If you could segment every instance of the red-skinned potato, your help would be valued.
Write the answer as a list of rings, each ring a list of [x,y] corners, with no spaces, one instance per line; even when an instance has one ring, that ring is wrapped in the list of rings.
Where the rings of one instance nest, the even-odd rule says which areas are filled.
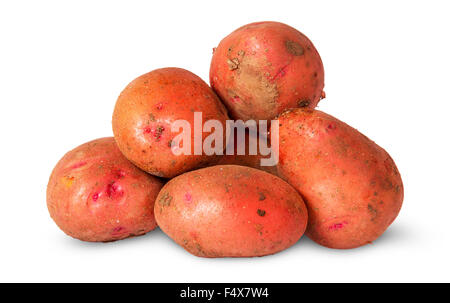
[[[154,205],[157,195],[163,184],[161,180],[138,169],[121,154],[113,138],[109,137],[95,140],[84,144],[67,153],[57,164],[50,177],[47,189],[47,204],[50,215],[61,230],[70,236],[84,241],[101,242],[113,241],[144,234],[152,230],[157,226],[154,216]]]
[[[228,108],[233,118],[246,120],[250,119],[263,120],[270,120],[287,108],[304,107],[314,108],[323,96],[324,78],[323,65],[319,54],[310,40],[299,31],[287,25],[276,22],[258,22],[246,25],[236,30],[223,39],[214,51],[210,69],[210,84]]]
[[[203,125],[207,120],[214,119],[220,121],[225,129],[225,121],[229,118],[225,108],[216,95],[206,83],[197,76],[186,70],[178,68],[161,68],[143,75],[134,80],[123,90],[118,99],[114,110],[112,122],[114,135],[119,148],[128,159],[145,171],[156,176],[170,178],[187,171],[212,164],[219,160],[218,156],[194,155],[194,112],[202,112]],[[171,149],[172,140],[180,133],[171,133],[172,124],[177,120],[185,120],[191,125],[191,155],[175,155]],[[210,134],[204,131],[202,141]]]
[[[300,192],[308,208],[309,220],[306,233],[311,239],[324,246],[341,249],[358,247],[374,241],[385,231],[398,215],[403,201],[403,184],[395,163],[386,151],[355,129],[341,121],[323,112],[309,109],[292,109],[279,116],[279,157],[278,172],[284,179]]]
[[[307,223],[307,210],[300,195],[288,184],[279,178],[263,171],[247,167],[232,165],[219,165],[189,172],[170,180],[163,188],[158,196],[155,206],[155,217],[161,229],[178,244],[194,255],[202,257],[245,257],[262,256],[275,253],[285,249],[296,243],[303,234]]]

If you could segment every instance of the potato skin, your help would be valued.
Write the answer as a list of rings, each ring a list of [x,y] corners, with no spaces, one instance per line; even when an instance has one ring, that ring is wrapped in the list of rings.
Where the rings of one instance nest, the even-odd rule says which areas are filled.
[[[94,140],[84,144],[68,152],[57,164],[50,177],[47,189],[47,204],[50,215],[57,225],[69,236],[85,241],[95,242],[100,241],[104,242],[113,241],[144,234],[152,230],[157,226],[154,216],[154,205],[157,195],[163,184],[161,180],[140,170],[127,160],[121,153],[112,137]]]
[[[202,112],[203,123],[210,119],[220,120],[224,126],[228,116],[225,108],[211,88],[197,76],[186,70],[178,68],[161,68],[143,75],[132,81],[122,92],[117,100],[112,119],[113,132],[119,148],[126,157],[136,165],[145,171],[156,176],[170,178],[187,171],[215,163],[219,158],[215,156],[194,155],[192,143],[192,155],[173,155],[170,145],[177,133],[171,133],[171,125],[176,120],[183,119],[190,123],[192,130],[191,142],[193,143],[194,112]],[[204,140],[208,133],[203,133]]]
[[[279,115],[280,159],[278,166],[278,172],[283,178],[301,193],[308,208],[309,220],[306,233],[311,239],[324,246],[341,249],[358,247],[374,241],[385,231],[398,215],[403,201],[403,184],[395,163],[386,151],[355,129],[333,117],[320,111],[308,109],[294,109]]]
[[[310,40],[299,31],[285,24],[276,22],[259,22],[246,25],[236,30],[223,39],[214,51],[210,68],[210,82],[211,86],[223,101],[234,119],[244,119],[267,120],[273,118],[287,108],[303,107],[314,108],[324,95],[323,91],[324,83],[324,71],[322,62],[319,54]]]
[[[296,243],[303,234],[307,223],[307,211],[300,195],[288,184],[279,178],[265,172],[247,167],[232,165],[219,165],[189,172],[170,180],[163,188],[158,196],[155,206],[155,217],[161,229],[170,237],[189,252],[199,257],[247,257],[262,256],[275,253],[285,249]]]

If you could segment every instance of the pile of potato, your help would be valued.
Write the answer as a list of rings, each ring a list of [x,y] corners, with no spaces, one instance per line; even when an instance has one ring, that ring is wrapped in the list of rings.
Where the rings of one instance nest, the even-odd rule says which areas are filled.
[[[325,113],[314,109],[324,96],[324,71],[320,56],[309,39],[294,28],[278,22],[259,22],[243,26],[224,38],[214,50],[210,71],[210,87],[196,75],[181,68],[165,68],[154,70],[135,79],[122,91],[115,105],[112,123],[114,137],[98,139],[84,144],[67,153],[58,163],[51,174],[47,189],[47,204],[51,217],[66,234],[84,241],[113,241],[144,234],[159,226],[163,232],[193,255],[204,257],[249,257],[273,254],[294,245],[304,233],[317,243],[332,248],[354,248],[370,243],[379,237],[398,215],[403,201],[403,184],[395,163],[386,151],[352,127]],[[194,125],[195,112],[202,112],[203,123],[213,118],[224,124],[228,120],[278,120],[279,131],[272,130],[279,143],[279,163],[273,167],[260,166],[262,155],[208,155],[202,152],[190,155],[174,155],[172,148],[176,134],[171,131],[175,120],[185,120]],[[209,135],[204,132],[203,140]]]

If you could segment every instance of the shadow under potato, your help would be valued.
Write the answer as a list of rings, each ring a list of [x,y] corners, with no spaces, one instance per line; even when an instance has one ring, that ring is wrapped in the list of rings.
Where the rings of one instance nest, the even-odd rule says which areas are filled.
[[[343,251],[341,252],[349,251],[353,251],[357,250],[359,251],[373,248],[373,246],[378,246],[390,245],[397,242],[403,241],[410,238],[411,233],[406,230],[403,226],[398,224],[394,224],[387,229],[380,237],[373,242],[356,248],[348,249],[335,249],[326,247],[318,244],[305,235],[295,244],[292,247],[292,249],[296,249],[307,248],[315,247],[319,249],[323,249],[333,251]]]
[[[131,237],[115,241],[103,242],[91,242],[83,241],[70,237],[68,239],[67,243],[72,246],[83,247],[96,247],[94,248],[103,247],[111,247],[119,245],[129,245],[144,242],[151,243],[152,239],[148,239],[151,237],[154,240],[158,240],[164,238],[168,238],[158,227],[153,230],[145,234]]]
[[[190,254],[161,231],[158,227],[154,230],[140,236],[132,237],[121,240],[110,242],[87,242],[72,238],[68,238],[67,244],[71,246],[75,246],[79,248],[96,248],[108,249],[119,245],[123,246],[130,245],[138,245],[147,244],[151,246],[153,241],[165,241],[170,248],[180,253],[188,255],[193,258],[200,260],[232,260],[250,260],[248,259],[261,260],[279,257],[286,253],[289,254],[293,253],[297,254],[301,254],[303,250],[317,249],[323,252],[328,251],[332,253],[348,253],[351,251],[356,251],[369,250],[374,248],[374,245],[378,247],[383,246],[402,241],[409,240],[411,235],[412,234],[401,225],[395,224],[387,229],[384,234],[371,244],[369,244],[353,249],[333,249],[322,246],[314,242],[305,235],[295,244],[289,248],[275,254],[260,257],[246,258],[232,258],[228,257],[224,258],[201,258]]]

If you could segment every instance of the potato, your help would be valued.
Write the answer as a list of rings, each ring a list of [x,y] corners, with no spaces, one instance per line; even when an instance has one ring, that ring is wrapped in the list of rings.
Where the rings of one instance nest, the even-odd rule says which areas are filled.
[[[230,115],[236,119],[270,120],[287,108],[302,107],[315,108],[321,98],[325,96],[323,92],[324,82],[324,73],[322,61],[315,47],[307,37],[292,27],[278,22],[259,22],[246,25],[236,30],[222,40],[214,51],[210,68],[210,84],[230,111]]]
[[[300,195],[288,184],[279,178],[265,172],[247,167],[232,165],[219,165],[189,172],[170,180],[163,188],[158,196],[155,206],[155,217],[161,229],[178,244],[194,255],[202,257],[245,257],[262,256],[275,253],[285,249],[296,243],[303,234],[307,223],[307,211]]]
[[[277,176],[277,165],[269,166],[261,166],[261,159],[265,159],[270,158],[270,155],[262,155],[259,149],[259,147],[257,144],[257,153],[253,155],[250,152],[249,146],[251,137],[247,131],[245,134],[245,155],[238,155],[238,140],[235,140],[233,147],[234,153],[231,155],[224,154],[217,164],[218,165],[237,165],[250,167],[262,170]],[[256,134],[254,139],[258,141],[258,136],[265,138],[265,140],[269,141],[267,137],[263,134]],[[267,142],[269,145],[271,143]]]
[[[85,241],[113,241],[144,234],[152,230],[157,226],[154,216],[154,205],[157,195],[163,184],[158,178],[151,176],[140,170],[128,161],[119,151],[113,138],[109,137],[95,140],[84,144],[67,153],[58,163],[51,174],[47,189],[47,205],[51,216],[57,225],[69,236]]]
[[[139,167],[147,172],[157,176],[169,178],[190,170],[200,167],[210,165],[219,160],[219,156],[206,156],[201,149],[199,155],[194,155],[194,112],[201,112],[203,123],[198,126],[203,127],[205,121],[212,119],[219,120],[225,130],[225,121],[229,118],[226,109],[215,94],[207,84],[197,76],[186,70],[178,68],[165,68],[152,71],[139,77],[133,81],[123,90],[118,99],[115,107],[112,121],[114,135],[119,148],[127,158]],[[179,134],[171,131],[172,125],[177,120],[185,120],[191,125],[191,155],[174,155],[171,146],[175,137]],[[202,141],[210,134],[205,131],[202,136]],[[181,146],[187,142],[179,141],[177,145]]]
[[[298,190],[305,200],[310,215],[306,234],[313,240],[322,245],[332,248],[352,248],[364,245],[377,239],[388,227],[398,215],[403,201],[403,184],[395,163],[386,151],[355,129],[324,112],[308,109],[294,109],[279,115],[279,157],[278,172],[285,180]]]

